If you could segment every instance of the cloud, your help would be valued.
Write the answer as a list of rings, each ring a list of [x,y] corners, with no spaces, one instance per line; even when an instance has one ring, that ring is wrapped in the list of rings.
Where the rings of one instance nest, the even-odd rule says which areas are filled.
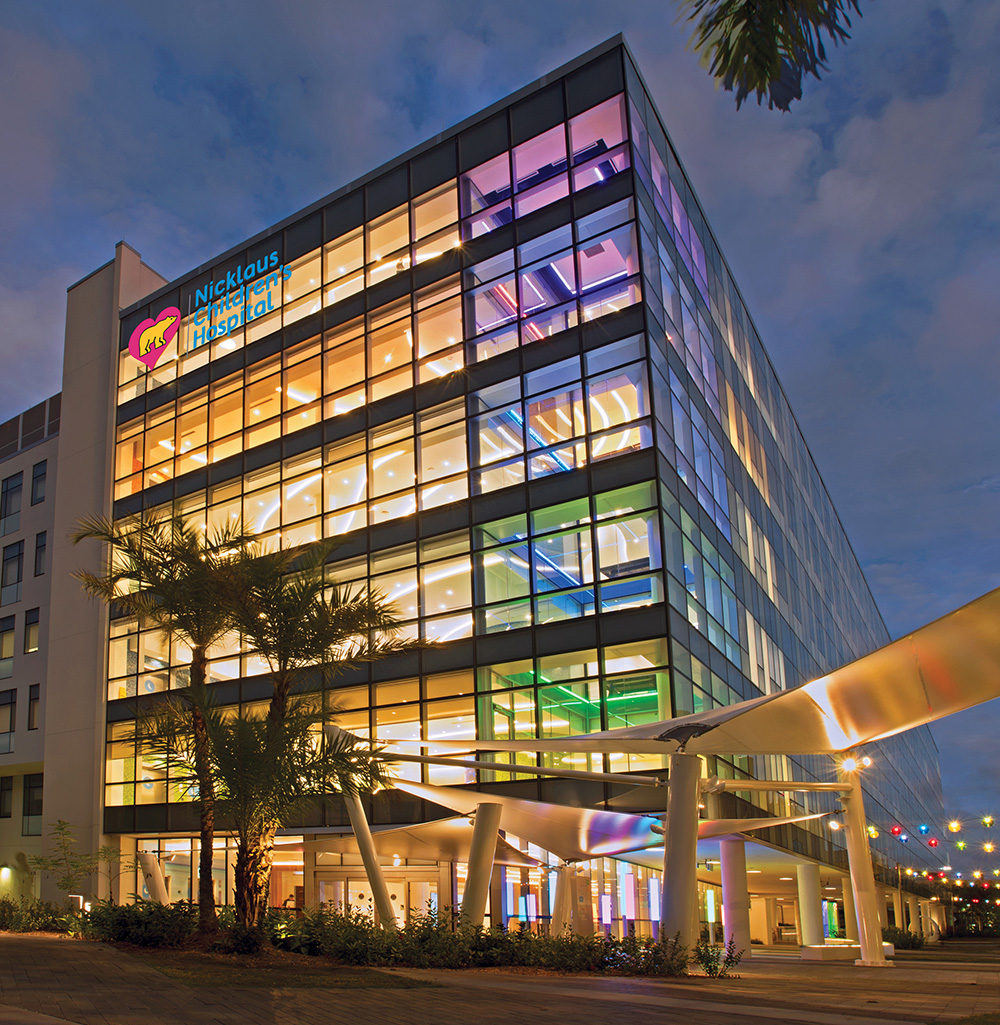
[[[16,288],[0,280],[0,307],[3,311],[3,372],[0,376],[0,412],[0,419],[5,420],[37,402],[61,390],[63,337],[65,322],[65,282],[73,279],[75,272],[69,267],[55,268],[29,288]]]

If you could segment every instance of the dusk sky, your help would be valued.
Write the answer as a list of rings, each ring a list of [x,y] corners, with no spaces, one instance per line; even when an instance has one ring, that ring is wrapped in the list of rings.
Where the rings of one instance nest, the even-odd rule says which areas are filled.
[[[636,54],[672,138],[738,282],[892,635],[900,635],[1000,585],[1000,62],[1000,5],[993,0],[865,2],[848,46],[829,50],[829,71],[787,115],[748,104],[739,112],[685,48],[689,32],[669,0],[509,2],[497,6],[452,0],[341,2],[325,0],[141,3],[7,0],[0,6],[0,116],[4,130],[0,178],[1,421],[59,390],[66,287],[113,257],[115,242],[125,239],[170,280],[621,31]],[[968,816],[1000,811],[1000,700],[936,726],[948,811]]]

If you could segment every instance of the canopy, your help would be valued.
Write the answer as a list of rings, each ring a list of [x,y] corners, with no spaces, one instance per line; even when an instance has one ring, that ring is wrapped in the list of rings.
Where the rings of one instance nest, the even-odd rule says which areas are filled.
[[[465,814],[406,827],[372,831],[372,838],[379,856],[385,858],[396,857],[419,860],[468,862],[474,824]],[[304,842],[294,846],[318,854],[357,854],[359,850],[356,837],[352,834]],[[541,863],[500,838],[497,845],[495,863],[511,867],[534,867]]]
[[[500,828],[554,854],[565,861],[581,861],[601,857],[616,857],[623,853],[658,845],[662,848],[663,838],[662,827],[657,819],[651,816],[589,809],[482,793],[453,787],[442,787],[397,780],[394,785],[401,790],[466,815],[474,811],[479,803],[494,803],[502,806]],[[698,838],[705,839],[821,817],[821,814],[795,817],[704,820],[699,823]],[[378,846],[379,838],[387,833],[373,834]]]

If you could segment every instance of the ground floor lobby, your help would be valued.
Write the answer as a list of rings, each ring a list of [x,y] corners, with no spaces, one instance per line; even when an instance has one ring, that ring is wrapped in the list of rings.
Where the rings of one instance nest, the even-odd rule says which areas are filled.
[[[662,893],[662,847],[566,864],[542,848],[507,833],[498,843],[483,923],[555,932],[568,925],[579,934],[658,936]],[[701,935],[722,942],[729,934],[726,929],[727,902],[741,901],[748,906],[751,946],[796,947],[858,938],[850,880],[846,872],[743,837],[698,841],[698,913]],[[271,906],[291,909],[327,905],[377,916],[371,882],[350,834],[336,833],[278,836],[270,889]],[[394,854],[388,841],[380,844],[380,864],[398,922],[429,912],[457,916],[467,889],[468,865],[464,858],[412,857],[413,853],[435,854],[429,844],[424,851],[402,832]],[[198,843],[195,837],[123,838],[123,848],[133,841],[148,870],[154,860],[169,901],[196,899]],[[935,943],[949,926],[949,909],[937,896],[912,892],[909,888],[877,886],[877,905],[881,925],[905,928]],[[233,903],[234,841],[217,838],[213,872],[218,903]],[[119,892],[153,896],[142,870],[119,881]],[[569,915],[557,908],[561,890],[569,895]]]

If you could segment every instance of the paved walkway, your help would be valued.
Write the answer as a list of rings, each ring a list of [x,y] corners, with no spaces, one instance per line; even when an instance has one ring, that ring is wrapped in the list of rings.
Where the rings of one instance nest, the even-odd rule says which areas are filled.
[[[406,975],[433,980],[439,987],[410,990],[238,990],[185,987],[131,956],[104,945],[53,937],[0,934],[0,1025],[280,1025],[436,1025],[453,1020],[468,1025],[507,1025],[512,1021],[552,1025],[656,1025],[898,1025],[905,1023],[947,1023],[968,1014],[1000,1011],[1000,970],[973,964],[901,964],[891,969],[869,969],[841,964],[802,963],[786,957],[759,956],[742,967],[740,981],[693,979],[671,981],[496,973],[397,970]]]

